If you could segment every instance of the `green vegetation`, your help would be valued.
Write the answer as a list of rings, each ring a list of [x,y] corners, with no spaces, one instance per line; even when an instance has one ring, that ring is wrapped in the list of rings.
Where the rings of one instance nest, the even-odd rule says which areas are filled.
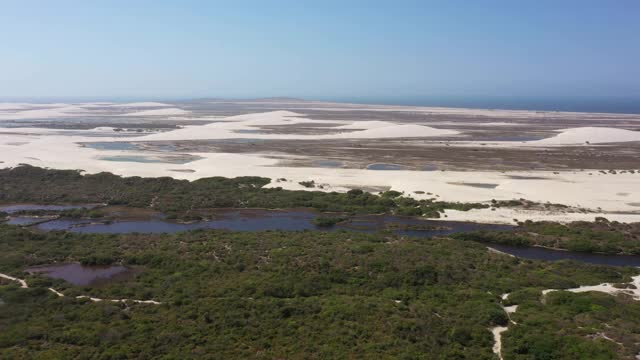
[[[311,180],[312,181],[302,181],[298,183],[306,188],[312,188],[316,186],[315,181]]]
[[[530,291],[517,293],[519,308],[512,318],[518,324],[505,333],[503,340],[503,354],[505,359],[523,360],[528,359],[635,359],[640,341],[640,335],[637,330],[640,317],[640,302],[621,296],[616,297],[597,292],[589,293],[552,292],[542,298],[539,292]]]
[[[550,209],[550,208],[559,209],[565,209],[569,207],[569,206],[562,204],[546,202],[548,203],[539,203],[524,199],[517,199],[509,200],[502,200],[498,201],[494,199],[491,202],[493,206],[498,207],[511,207],[534,208],[538,208],[540,207]]]
[[[521,223],[514,233],[483,231],[468,233],[461,233],[453,236],[458,239],[466,240],[524,246],[538,246],[575,251],[611,254],[627,254],[640,255],[640,223],[627,224],[615,222],[610,222],[603,218],[599,218],[596,222],[575,222],[567,224],[561,224],[550,222],[536,222],[528,221]]]
[[[349,218],[348,217],[340,216],[317,216],[313,221],[314,224],[321,227],[331,227],[337,224],[348,220]]]
[[[231,179],[218,177],[200,179],[192,182],[165,177],[159,178],[121,177],[107,173],[83,175],[78,171],[45,169],[28,166],[21,166],[13,169],[0,169],[0,203],[14,203],[27,202],[45,204],[78,203],[101,203],[141,208],[150,208],[166,213],[169,219],[196,220],[207,216],[207,209],[222,208],[311,208],[324,212],[339,212],[353,214],[373,214],[388,213],[402,215],[423,215],[427,217],[439,217],[445,209],[468,210],[474,208],[488,208],[487,204],[437,202],[430,200],[417,200],[401,196],[400,192],[390,191],[377,196],[357,189],[345,193],[313,191],[292,191],[279,188],[265,188],[271,179],[256,177],[240,177]]]
[[[14,216],[39,217],[56,216],[64,218],[76,219],[81,218],[98,218],[102,216],[102,215],[99,211],[86,208],[75,208],[77,209],[55,210],[47,210],[43,209],[29,210],[22,210],[16,211],[11,214]]]
[[[456,234],[455,238],[417,239],[384,233],[372,234],[346,232],[235,232],[203,230],[176,234],[81,234],[61,232],[37,233],[14,226],[0,224],[0,272],[28,280],[28,290],[6,279],[0,279],[0,358],[159,359],[207,358],[306,359],[494,359],[490,327],[509,323],[500,303],[500,293],[512,293],[506,303],[520,305],[503,337],[504,359],[632,359],[640,350],[640,304],[627,297],[592,293],[551,292],[542,298],[540,290],[570,288],[609,281],[622,289],[638,269],[589,265],[568,261],[551,263],[523,260],[491,252],[476,241],[523,245],[534,245],[583,251],[640,254],[640,224],[621,224],[600,218],[594,223],[521,223],[515,233],[483,232]],[[144,217],[161,210],[173,219],[196,220],[206,217],[208,208],[283,208],[304,207],[344,214],[387,213],[439,217],[444,209],[466,210],[489,207],[484,204],[464,204],[411,199],[394,190],[375,195],[356,189],[343,194],[264,188],[271,180],[257,177],[211,178],[191,182],[166,178],[123,178],[110,174],[83,175],[76,171],[55,171],[26,166],[0,170],[0,203],[106,203],[111,207],[68,210],[54,213],[68,218],[97,217],[108,219],[115,214]],[[75,286],[64,281],[23,273],[28,266],[68,262],[90,265],[122,264],[135,270],[130,275],[94,286]],[[109,299],[133,298],[159,300],[163,305],[99,303],[74,298],[80,294]],[[349,218],[345,215],[329,215],[316,218],[317,226],[331,226]],[[61,299],[48,290],[51,286],[67,295]],[[54,214],[35,211],[21,215],[41,216]],[[512,203],[497,203],[493,206],[525,206]]]
[[[0,272],[26,278],[29,290],[3,281],[0,286],[0,310],[0,331],[0,350],[3,358],[51,358],[142,359],[173,358],[344,359],[495,359],[489,327],[508,322],[499,304],[500,294],[511,291],[522,305],[517,314],[519,324],[505,333],[505,349],[526,359],[561,358],[589,358],[593,354],[606,354],[612,359],[640,349],[634,342],[623,348],[593,338],[605,323],[614,324],[620,333],[629,334],[640,325],[640,316],[631,315],[622,323],[620,313],[637,314],[636,305],[595,294],[581,294],[592,306],[577,302],[535,303],[535,295],[543,288],[565,288],[604,282],[625,282],[638,270],[564,262],[525,261],[487,251],[482,244],[445,239],[417,239],[389,235],[342,232],[251,232],[199,231],[167,235],[109,235],[56,232],[34,233],[14,226],[0,225]],[[90,264],[118,263],[138,269],[132,277],[86,288],[21,272],[28,266],[75,261]],[[105,298],[135,298],[160,300],[164,305],[93,303],[72,297],[83,294]],[[588,307],[602,325],[583,328],[569,324],[571,338],[559,336],[569,321],[579,321]],[[564,345],[553,349],[553,357],[545,357],[549,338]],[[535,338],[520,333],[519,325],[533,332],[535,324],[545,324],[534,331]],[[51,285],[68,295],[61,299],[46,289]],[[607,335],[619,340],[617,333],[608,331]]]

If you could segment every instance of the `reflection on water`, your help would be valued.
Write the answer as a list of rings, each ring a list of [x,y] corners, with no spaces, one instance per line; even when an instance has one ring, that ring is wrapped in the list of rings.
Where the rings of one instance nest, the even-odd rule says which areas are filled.
[[[96,282],[110,279],[117,275],[121,275],[131,271],[126,267],[117,265],[115,266],[111,266],[83,265],[74,263],[72,264],[65,264],[46,266],[28,268],[26,271],[30,273],[40,273],[48,277],[56,279],[62,279],[73,284],[83,286],[89,285]]]

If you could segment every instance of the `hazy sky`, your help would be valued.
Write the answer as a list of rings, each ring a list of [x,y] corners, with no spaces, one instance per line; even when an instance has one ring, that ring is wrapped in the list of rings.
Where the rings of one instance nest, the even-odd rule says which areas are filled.
[[[0,0],[0,97],[40,96],[97,97],[179,97],[212,96],[228,97],[289,96],[313,97],[461,95],[583,96],[640,96],[640,0],[579,0],[377,1],[373,0],[223,1],[63,1]]]

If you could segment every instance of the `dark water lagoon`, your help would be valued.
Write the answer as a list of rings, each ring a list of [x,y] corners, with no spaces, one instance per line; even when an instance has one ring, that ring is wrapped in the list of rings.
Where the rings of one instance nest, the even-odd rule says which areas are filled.
[[[372,215],[354,216],[348,221],[337,224],[331,227],[321,227],[314,224],[314,220],[319,214],[309,210],[271,210],[242,209],[238,210],[222,210],[216,213],[216,218],[211,220],[189,223],[178,223],[161,219],[157,219],[105,222],[99,222],[83,219],[57,219],[36,225],[36,228],[44,231],[61,230],[83,233],[173,233],[201,229],[221,229],[233,231],[256,231],[279,230],[288,231],[321,230],[327,231],[346,230],[364,232],[392,231],[398,234],[424,237],[443,236],[458,232],[482,230],[510,230],[512,226],[449,221],[424,220],[417,218],[387,215]]]
[[[215,212],[215,219],[189,223],[172,222],[159,217],[140,220],[120,220],[107,222],[84,219],[56,219],[35,224],[31,227],[43,231],[61,230],[82,233],[172,233],[202,229],[222,229],[232,231],[267,231],[271,230],[294,231],[316,230],[321,231],[350,231],[374,233],[384,231],[400,235],[427,238],[435,236],[446,236],[456,233],[482,230],[497,231],[510,231],[515,228],[510,225],[482,224],[469,222],[429,220],[419,218],[388,215],[362,215],[350,217],[347,221],[328,227],[317,226],[314,221],[319,215],[328,216],[310,210],[302,209],[276,210],[248,209],[221,209]],[[492,248],[521,258],[552,261],[563,260],[572,260],[594,264],[620,266],[640,266],[640,256],[628,255],[610,255],[554,250],[536,247],[523,247],[495,244],[487,244]],[[21,217],[16,217],[15,224],[22,225]],[[27,205],[32,209],[43,209],[35,205]],[[71,208],[68,206],[58,206],[62,209]],[[24,225],[30,225],[26,219]]]
[[[612,255],[556,250],[538,247],[525,247],[497,244],[488,244],[489,247],[515,256],[528,259],[552,261],[565,260],[572,260],[594,264],[616,266],[631,266],[640,267],[640,256],[636,255]]]

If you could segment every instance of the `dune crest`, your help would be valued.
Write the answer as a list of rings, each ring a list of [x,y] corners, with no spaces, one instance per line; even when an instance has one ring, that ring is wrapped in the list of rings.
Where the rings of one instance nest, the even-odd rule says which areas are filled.
[[[533,144],[546,144],[553,145],[580,144],[589,143],[593,144],[600,143],[612,143],[621,142],[640,141],[640,131],[635,131],[617,128],[599,127],[582,127],[578,128],[563,129],[557,136],[531,142]]]

